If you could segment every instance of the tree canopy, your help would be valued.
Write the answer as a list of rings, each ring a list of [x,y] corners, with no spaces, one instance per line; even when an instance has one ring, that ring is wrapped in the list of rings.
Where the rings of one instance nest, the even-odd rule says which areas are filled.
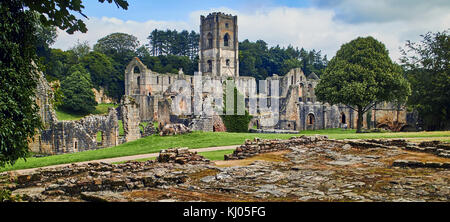
[[[73,113],[86,114],[92,113],[95,109],[97,103],[95,100],[95,96],[92,90],[92,85],[89,72],[80,65],[70,67],[72,68],[69,71],[71,74],[64,79],[61,83],[61,90],[63,94],[62,103],[61,107],[65,110]]]
[[[418,110],[420,117],[424,123],[425,128],[430,130],[445,129],[450,129],[450,41],[449,30],[444,30],[446,31],[433,33],[430,32],[422,36],[423,39],[416,44],[408,40],[405,47],[402,51],[402,64],[406,71],[407,77],[412,86],[413,91],[408,103],[412,108]]]
[[[337,51],[336,56],[331,59],[321,78],[320,82],[316,88],[316,95],[318,100],[332,104],[344,104],[358,112],[357,132],[361,132],[363,118],[363,114],[375,106],[377,102],[392,102],[401,100],[405,100],[410,93],[410,85],[403,76],[401,67],[391,61],[389,54],[384,44],[371,37],[360,37],[345,44]]]
[[[34,14],[29,11],[25,11],[20,1],[0,1],[0,28],[0,97],[0,166],[2,167],[6,164],[14,164],[17,159],[26,157],[28,150],[28,139],[33,137],[36,133],[36,130],[42,127],[40,119],[38,115],[38,108],[34,100],[36,84],[38,77],[36,73],[37,66],[33,65],[33,61],[37,60],[35,44],[36,46],[37,41],[34,33],[36,32]]]
[[[51,43],[54,36],[52,30],[39,30],[35,25],[40,23],[46,27],[54,26],[71,33],[78,31],[86,32],[87,28],[83,21],[71,13],[76,12],[86,17],[82,11],[84,7],[81,0],[8,0],[0,2],[0,48],[0,119],[0,166],[7,164],[14,164],[17,159],[26,157],[28,153],[28,140],[34,137],[37,129],[41,128],[42,124],[38,115],[38,108],[34,100],[36,86],[38,79],[37,73],[39,68],[34,64],[39,62],[36,54],[38,50],[36,46],[43,45],[44,52],[48,52],[44,45]],[[109,4],[113,2],[120,8],[127,9],[128,5],[127,0],[106,0]],[[41,33],[41,39],[36,38],[36,33]],[[39,23],[36,19],[37,14],[39,15]],[[98,0],[103,4],[104,0]]]
[[[326,56],[322,56],[320,51],[311,50],[309,52],[303,48],[299,49],[291,46],[284,48],[277,46],[269,48],[266,42],[259,40],[255,42],[250,42],[249,40],[245,40],[239,43],[239,70],[240,76],[250,76],[254,77],[258,80],[263,80],[272,75],[277,74],[281,76],[285,74],[294,68],[301,68],[307,76],[314,72],[320,77],[328,62]]]

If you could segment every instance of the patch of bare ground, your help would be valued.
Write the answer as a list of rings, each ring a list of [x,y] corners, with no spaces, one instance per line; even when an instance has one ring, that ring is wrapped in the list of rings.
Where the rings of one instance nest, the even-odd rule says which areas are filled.
[[[413,160],[423,162],[433,162],[446,163],[450,163],[450,159],[437,156],[433,154],[429,153],[420,152],[408,151],[404,150],[403,154],[391,157],[385,158],[382,161],[390,165],[396,160],[400,159],[405,160]]]
[[[238,160],[217,161],[214,161],[215,166],[220,167],[244,166],[246,166],[250,165],[254,162],[260,160],[258,161],[279,162],[286,162],[290,161],[288,159],[284,157],[284,155],[292,151],[288,150],[285,150],[285,151],[274,152],[261,154],[246,159]]]
[[[416,143],[427,141],[433,141],[437,140],[442,141],[446,141],[450,140],[450,137],[432,137],[424,138],[420,137],[422,138],[405,138],[405,140],[412,142],[418,142]]]
[[[213,176],[220,172],[219,170],[215,169],[206,169],[201,171],[189,174],[188,173],[188,177],[192,180],[196,181],[199,180],[204,177],[209,176]]]

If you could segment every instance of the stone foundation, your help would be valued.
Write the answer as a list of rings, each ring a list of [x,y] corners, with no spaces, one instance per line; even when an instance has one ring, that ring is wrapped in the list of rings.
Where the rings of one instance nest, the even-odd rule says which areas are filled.
[[[157,162],[164,163],[169,163],[188,164],[186,163],[193,164],[198,164],[209,163],[210,161],[202,156],[197,154],[197,152],[193,152],[188,150],[188,148],[177,148],[173,149],[161,150],[157,159]]]
[[[239,146],[232,154],[226,155],[224,156],[225,160],[232,160],[243,159],[254,156],[259,154],[271,152],[275,152],[289,149],[291,147],[313,143],[319,141],[328,140],[328,136],[315,135],[317,136],[309,136],[293,137],[288,140],[262,140],[256,137],[253,141],[249,140],[246,140],[244,145]]]

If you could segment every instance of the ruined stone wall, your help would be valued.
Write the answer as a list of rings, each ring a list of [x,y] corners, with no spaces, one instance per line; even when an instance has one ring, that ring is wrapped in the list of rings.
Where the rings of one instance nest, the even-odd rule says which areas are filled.
[[[110,108],[108,115],[91,115],[77,121],[61,121],[51,125],[48,129],[41,132],[39,143],[39,153],[52,154],[56,154],[71,153],[96,149],[100,147],[110,147],[119,145],[118,137],[119,135],[119,127],[118,123],[117,112],[114,108]],[[97,133],[101,132],[102,136],[101,142],[97,142]]]
[[[141,121],[139,113],[139,106],[134,99],[128,96],[124,96],[122,99],[121,106],[121,111],[124,131],[125,137],[125,142],[128,142],[136,140],[141,138],[140,128],[139,125]]]
[[[39,71],[38,74],[38,78],[36,90],[35,101],[39,109],[39,115],[43,124],[44,129],[49,129],[50,127],[58,122],[56,114],[54,110],[52,102],[53,98],[53,92],[51,87],[49,83],[47,82],[43,73]],[[33,137],[35,138],[29,140],[29,149],[33,152],[39,153],[43,150],[51,150],[51,146],[42,147],[40,136],[42,135],[38,134]]]
[[[280,120],[276,128],[280,129],[291,130],[298,130],[300,126],[300,114],[298,98],[299,98],[299,86],[297,85],[293,85],[291,86],[290,86],[286,97],[280,105]]]
[[[322,136],[316,135],[318,136],[308,136],[294,137],[288,140],[262,140],[256,137],[253,141],[249,140],[246,140],[244,145],[239,146],[233,153],[225,156],[225,160],[232,160],[243,159],[264,153],[274,152],[286,150],[292,147],[316,142],[319,141],[326,140],[329,138],[326,136]]]
[[[106,95],[103,88],[100,88],[100,90],[95,89],[97,88],[92,88],[92,92],[93,91],[95,96],[95,100],[98,104],[105,103],[113,103],[118,102],[111,98]]]

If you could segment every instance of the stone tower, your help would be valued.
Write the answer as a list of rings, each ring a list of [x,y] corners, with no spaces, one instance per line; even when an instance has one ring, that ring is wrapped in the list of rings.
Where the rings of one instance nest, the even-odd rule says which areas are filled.
[[[218,12],[213,12],[206,17],[201,15],[200,31],[199,70],[204,76],[219,77],[239,77],[239,72],[238,47],[239,44],[238,39],[238,33],[237,16],[228,15]]]

